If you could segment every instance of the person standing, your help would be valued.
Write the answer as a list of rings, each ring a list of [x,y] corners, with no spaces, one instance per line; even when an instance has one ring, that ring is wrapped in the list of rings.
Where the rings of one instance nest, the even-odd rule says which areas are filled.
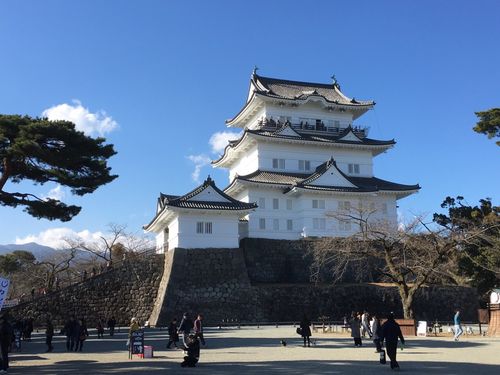
[[[168,329],[169,337],[169,341],[166,347],[169,350],[172,344],[177,348],[178,348],[177,343],[179,340],[179,336],[177,332],[177,320],[175,317],[170,323]]]
[[[381,332],[382,332],[380,340],[383,342],[385,338],[387,353],[390,359],[390,363],[391,369],[399,371],[399,365],[396,359],[398,338],[401,340],[401,344],[404,345],[405,341],[400,328],[399,324],[395,320],[392,311],[388,316],[387,321],[382,325]]]
[[[378,353],[382,351],[380,338],[382,333],[381,330],[381,326],[379,317],[375,313],[373,316],[372,333],[372,335],[373,341],[376,347],[376,352]]]
[[[6,313],[5,314],[0,315],[0,338],[1,360],[1,371],[6,372],[9,367],[9,359],[8,354],[9,350],[13,337],[13,329],[11,325],[8,321]]]
[[[459,337],[463,334],[463,330],[461,324],[460,310],[458,308],[454,316],[454,333],[455,331],[454,337],[454,341],[459,341]]]
[[[360,320],[358,316],[355,312],[353,312],[351,321],[350,325],[351,331],[351,336],[354,340],[354,343],[355,347],[361,347],[362,345],[361,335],[360,328]]]
[[[52,340],[53,338],[54,332],[54,328],[51,320],[48,316],[46,323],[46,333],[45,331],[46,337],[47,352],[52,352],[53,350]]]
[[[66,337],[66,347],[67,351],[73,351],[75,344],[74,337],[75,339],[75,332],[77,323],[74,316],[71,316],[68,321],[66,321],[65,325],[63,328],[62,332]]]
[[[178,329],[178,333],[182,333],[183,343],[184,349],[188,348],[187,347],[187,340],[191,331],[193,328],[193,322],[189,316],[188,312],[184,313],[180,325]]]
[[[311,331],[310,327],[311,323],[310,321],[305,314],[304,314],[303,318],[300,323],[300,331],[301,335],[303,338],[303,346],[306,347],[306,343],[307,341],[307,346],[310,347],[310,341]]]
[[[201,344],[205,346],[205,342],[203,332],[203,323],[202,325],[203,316],[202,314],[198,314],[197,318],[194,323],[194,328],[195,336],[200,340]]]
[[[109,329],[110,336],[113,336],[116,324],[116,320],[114,316],[113,316],[108,320],[107,324]]]
[[[76,344],[75,351],[82,351],[84,342],[87,338],[88,336],[88,332],[85,321],[84,319],[80,319],[78,323],[78,327],[77,332],[79,333],[75,337]]]

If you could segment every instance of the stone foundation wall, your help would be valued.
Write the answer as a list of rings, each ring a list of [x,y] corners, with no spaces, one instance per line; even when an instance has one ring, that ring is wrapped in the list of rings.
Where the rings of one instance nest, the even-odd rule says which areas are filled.
[[[37,299],[33,302],[25,303],[9,309],[10,313],[15,317],[23,318],[30,317],[34,319],[36,325],[44,325],[48,313],[56,325],[61,325],[69,316],[74,315],[78,318],[85,318],[89,327],[95,327],[98,318],[102,317],[106,320],[113,315],[121,325],[128,325],[131,318],[135,316],[141,321],[146,321],[150,315],[157,296],[158,286],[162,277],[164,260],[162,255],[148,255],[132,260],[128,260],[111,270],[82,282]]]

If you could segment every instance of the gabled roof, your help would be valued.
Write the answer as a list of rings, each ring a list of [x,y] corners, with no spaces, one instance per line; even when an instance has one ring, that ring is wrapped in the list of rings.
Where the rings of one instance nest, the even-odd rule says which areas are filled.
[[[280,101],[289,102],[294,102],[295,104],[304,103],[313,98],[319,98],[329,108],[338,108],[342,110],[353,110],[354,118],[358,117],[375,105],[375,101],[363,101],[348,97],[341,92],[339,84],[335,81],[329,84],[294,81],[260,76],[253,72],[250,82],[250,87],[246,103],[236,115],[231,119],[226,120],[226,124],[230,126],[234,125],[242,115],[248,111],[252,112],[251,108],[255,109],[263,104],[261,102],[267,98]]]
[[[208,210],[215,211],[245,211],[254,209],[257,207],[256,203],[248,203],[237,200],[228,195],[217,187],[209,175],[202,185],[201,185],[185,195],[179,196],[160,193],[160,197],[158,198],[157,213],[150,223],[142,227],[146,230],[151,229],[161,215],[170,210],[183,209]]]
[[[273,98],[290,100],[303,99],[313,96],[318,96],[323,98],[329,103],[351,106],[372,106],[376,103],[373,101],[361,101],[353,98],[349,98],[342,93],[338,84],[334,83],[329,84],[294,81],[260,76],[256,74],[252,74],[252,82],[255,87],[256,93]]]
[[[374,177],[355,177],[344,174],[337,166],[335,160],[331,159],[316,168],[314,172],[310,174],[264,171],[258,170],[248,175],[242,176],[237,176],[233,181],[224,191],[227,191],[239,182],[244,183],[253,183],[277,187],[283,189],[283,193],[287,193],[293,189],[317,190],[336,192],[348,192],[359,193],[380,192],[411,193],[420,189],[420,185],[410,185],[400,184],[384,180]],[[328,175],[334,172],[330,180]],[[333,182],[325,185],[325,181]]]
[[[258,207],[255,203],[250,203],[242,202],[231,197],[217,187],[209,175],[202,185],[201,185],[190,192],[182,196],[167,195],[160,193],[159,202],[160,208],[163,209],[168,206],[172,207],[202,209],[219,210],[246,210]],[[209,193],[202,196],[204,192]],[[208,196],[212,193],[212,197]]]

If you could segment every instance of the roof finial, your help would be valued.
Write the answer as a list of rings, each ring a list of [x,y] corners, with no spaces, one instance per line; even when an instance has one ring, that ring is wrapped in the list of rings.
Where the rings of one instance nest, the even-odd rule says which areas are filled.
[[[329,78],[331,78],[333,82],[333,86],[337,87],[340,91],[340,85],[336,78],[335,74],[331,74],[333,75]]]
[[[255,64],[253,71],[253,73],[251,74],[256,75],[257,74],[257,70],[259,70],[259,67],[256,65]]]

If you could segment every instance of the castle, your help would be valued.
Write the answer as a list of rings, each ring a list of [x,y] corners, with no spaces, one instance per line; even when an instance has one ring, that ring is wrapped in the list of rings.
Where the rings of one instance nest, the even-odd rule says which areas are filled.
[[[419,185],[406,185],[384,180],[374,176],[373,158],[396,145],[394,140],[376,140],[368,137],[368,128],[353,123],[374,106],[376,102],[356,100],[343,94],[337,81],[328,84],[292,81],[259,76],[254,69],[246,102],[242,109],[231,119],[226,121],[227,127],[242,128],[242,134],[238,140],[229,141],[221,157],[212,162],[213,167],[229,169],[229,185],[223,190],[219,189],[210,177],[200,186],[184,196],[159,195],[155,218],[143,228],[156,234],[158,252],[176,248],[237,248],[242,238],[259,238],[293,240],[308,237],[331,237],[352,235],[360,229],[352,216],[363,215],[388,227],[397,227],[397,200],[414,193],[420,189]]]

